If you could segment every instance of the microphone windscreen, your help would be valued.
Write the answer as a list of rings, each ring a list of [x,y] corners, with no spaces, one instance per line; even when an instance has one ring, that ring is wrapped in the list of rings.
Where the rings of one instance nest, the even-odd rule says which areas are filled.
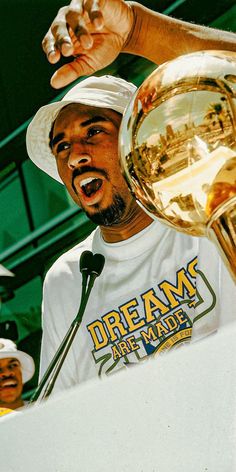
[[[101,254],[97,253],[93,255],[93,264],[91,272],[97,275],[98,276],[100,275],[103,269],[105,262],[105,257]]]
[[[89,271],[90,272],[93,266],[93,253],[90,251],[87,250],[83,252],[80,257],[80,272],[87,271]]]

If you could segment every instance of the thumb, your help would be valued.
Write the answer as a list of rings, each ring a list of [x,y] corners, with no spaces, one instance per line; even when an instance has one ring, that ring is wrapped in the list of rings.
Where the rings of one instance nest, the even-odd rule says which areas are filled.
[[[53,88],[58,89],[64,87],[74,81],[78,78],[82,76],[89,75],[95,72],[93,68],[89,65],[86,62],[83,58],[83,56],[79,56],[73,61],[60,67],[53,75],[50,82]]]

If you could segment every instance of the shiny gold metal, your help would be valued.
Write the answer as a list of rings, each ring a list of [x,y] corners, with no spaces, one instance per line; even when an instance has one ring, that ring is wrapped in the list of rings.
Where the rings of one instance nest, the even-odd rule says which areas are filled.
[[[217,244],[232,276],[236,280],[236,61],[236,53],[225,51],[203,51],[182,56],[160,66],[146,79],[133,98],[123,118],[120,133],[120,154],[121,166],[131,191],[144,209],[163,222],[178,230],[193,236],[206,236]]]

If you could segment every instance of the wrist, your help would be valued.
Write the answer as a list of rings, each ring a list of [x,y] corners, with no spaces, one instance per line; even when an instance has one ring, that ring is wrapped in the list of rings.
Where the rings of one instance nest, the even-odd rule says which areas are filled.
[[[130,1],[132,2],[126,2],[129,7],[130,11],[132,15],[132,25],[129,33],[122,49],[122,53],[123,52],[139,55],[143,55],[143,51],[144,39],[146,35],[148,27],[147,14],[147,9],[138,3]]]

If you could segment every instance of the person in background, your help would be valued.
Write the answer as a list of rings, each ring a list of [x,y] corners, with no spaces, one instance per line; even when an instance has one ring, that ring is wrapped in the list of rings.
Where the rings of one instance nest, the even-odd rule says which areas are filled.
[[[12,410],[18,409],[24,406],[24,402],[22,398],[23,384],[30,380],[34,376],[35,367],[33,358],[23,351],[17,350],[17,346],[12,340],[8,339],[0,338],[0,408]]]

